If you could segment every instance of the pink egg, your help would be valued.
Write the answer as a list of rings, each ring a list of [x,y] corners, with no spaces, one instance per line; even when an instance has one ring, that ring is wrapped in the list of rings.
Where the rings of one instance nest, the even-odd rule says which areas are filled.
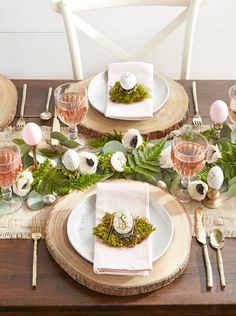
[[[22,133],[24,141],[29,145],[34,146],[39,144],[42,138],[42,131],[41,129],[37,124],[33,123],[27,123],[23,129]]]
[[[226,104],[226,103],[221,100],[217,100],[211,105],[210,112],[210,116],[213,122],[216,123],[222,124],[225,120],[226,121],[228,114],[228,108]]]

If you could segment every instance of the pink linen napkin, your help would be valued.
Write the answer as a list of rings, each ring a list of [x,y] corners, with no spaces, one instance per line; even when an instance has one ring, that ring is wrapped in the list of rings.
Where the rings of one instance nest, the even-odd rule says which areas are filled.
[[[97,239],[95,240],[94,257],[94,263],[93,268],[95,273],[100,274],[125,275],[131,275],[148,276],[148,271],[152,270],[152,255],[151,240],[150,237],[141,243],[132,248],[118,248],[107,246]],[[136,183],[97,183],[96,210],[96,225],[101,222],[106,211],[111,212],[122,210],[130,211],[135,216],[146,216],[149,220],[149,186],[145,183],[136,182]]]
[[[131,104],[124,104],[116,103],[112,102],[109,98],[109,91],[110,87],[114,85],[116,81],[120,80],[122,74],[126,72],[130,72],[135,74],[137,82],[142,84],[146,87],[149,92],[151,96],[153,96],[153,65],[148,63],[138,62],[124,62],[122,63],[113,63],[109,65],[108,72],[108,87],[107,104],[105,114],[106,117],[116,118],[120,119],[124,118],[129,119],[138,119],[151,118],[153,115],[153,98],[151,97],[139,102]]]

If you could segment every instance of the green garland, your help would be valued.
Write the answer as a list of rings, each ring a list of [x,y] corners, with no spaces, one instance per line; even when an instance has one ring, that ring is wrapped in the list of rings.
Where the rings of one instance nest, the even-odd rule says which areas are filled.
[[[49,158],[43,164],[39,165],[38,170],[33,172],[34,181],[32,189],[42,195],[51,194],[64,195],[75,189],[85,189],[98,182],[108,178],[113,179],[121,178],[144,181],[154,185],[161,180],[165,182],[168,187],[172,186],[177,174],[173,168],[165,169],[161,168],[159,161],[161,153],[167,143],[165,139],[159,141],[155,144],[152,144],[146,139],[140,147],[125,154],[127,161],[122,172],[117,172],[113,167],[111,163],[111,157],[114,152],[103,152],[103,146],[110,141],[121,141],[123,135],[115,131],[113,134],[108,133],[97,139],[89,141],[89,145],[97,150],[96,154],[98,158],[98,165],[96,174],[81,174],[77,171],[72,173],[65,169],[61,163],[58,163],[56,167],[51,168],[49,159],[54,158],[60,159],[64,152],[61,145],[68,148],[75,147],[75,142],[71,143],[60,133],[53,134],[54,138],[58,139],[60,143],[59,147],[52,146],[49,148],[41,148],[40,153]],[[224,182],[221,191],[226,192],[231,195],[236,194],[236,143],[231,142],[231,129],[226,123],[221,132],[221,136],[219,140],[215,140],[215,133],[213,128],[201,132],[208,140],[212,144],[218,145],[222,157],[212,164],[206,164],[203,170],[199,173],[198,178],[206,182],[208,172],[212,166],[217,165],[222,168],[224,175]],[[30,148],[22,139],[15,139],[14,142],[18,144],[21,150],[24,168],[31,168],[33,161],[29,154]]]

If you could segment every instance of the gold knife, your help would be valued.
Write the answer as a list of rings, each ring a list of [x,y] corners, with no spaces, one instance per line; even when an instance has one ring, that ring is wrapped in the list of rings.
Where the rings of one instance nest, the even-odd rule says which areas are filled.
[[[55,106],[54,115],[52,128],[52,132],[56,132],[54,131],[60,132],[60,123],[57,117],[56,108]],[[52,138],[51,141],[52,145],[56,145],[54,146],[58,145],[58,140]]]
[[[212,269],[210,260],[209,256],[208,251],[206,240],[206,233],[205,229],[203,225],[203,212],[202,208],[197,208],[195,212],[195,230],[196,238],[198,241],[203,247],[203,251],[206,269],[207,277],[207,286],[209,289],[213,287],[213,282]]]

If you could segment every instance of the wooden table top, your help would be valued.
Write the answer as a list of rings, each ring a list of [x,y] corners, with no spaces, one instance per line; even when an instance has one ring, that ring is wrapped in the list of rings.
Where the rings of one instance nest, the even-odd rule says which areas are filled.
[[[38,284],[36,289],[32,289],[31,284],[32,248],[33,244],[31,240],[0,240],[0,315],[7,315],[78,315],[119,315],[122,311],[124,316],[129,315],[190,315],[195,316],[202,312],[206,315],[236,315],[236,239],[227,239],[223,252],[224,265],[227,285],[225,290],[221,290],[219,276],[217,268],[215,251],[209,247],[209,253],[213,270],[214,288],[210,291],[206,291],[206,283],[204,262],[200,245],[193,238],[189,264],[183,275],[171,284],[157,291],[141,295],[128,297],[118,297],[103,295],[92,291],[80,285],[71,279],[54,261],[48,252],[44,241],[40,241],[39,245],[38,268]],[[27,120],[46,125],[38,118],[45,105],[49,86],[56,87],[64,81],[30,80],[14,80],[18,90],[20,104],[22,88],[24,82],[28,83],[28,89],[25,113]],[[198,98],[200,111],[204,124],[210,123],[209,118],[209,108],[213,101],[219,99],[226,100],[229,87],[236,83],[232,81],[212,81],[197,81]],[[190,118],[192,113],[191,81],[180,81],[188,93],[190,102]],[[53,124],[49,120],[48,124]],[[17,114],[19,117],[19,108]]]

